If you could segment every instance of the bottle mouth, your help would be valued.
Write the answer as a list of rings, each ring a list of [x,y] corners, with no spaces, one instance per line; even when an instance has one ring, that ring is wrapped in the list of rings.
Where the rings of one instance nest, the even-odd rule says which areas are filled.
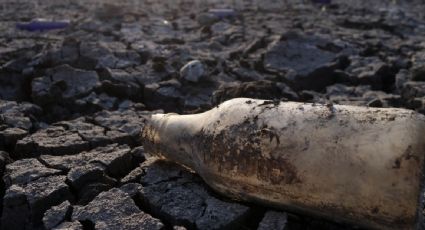
[[[148,155],[166,159],[193,169],[194,165],[192,153],[188,146],[192,145],[192,135],[190,126],[190,122],[187,122],[187,117],[173,113],[168,114],[155,114],[146,119],[146,121],[141,133],[141,142],[143,145],[145,151]]]
[[[144,117],[145,121],[144,122],[144,126],[142,127],[140,139],[145,151],[151,155],[156,156],[163,156],[163,151],[164,145],[168,144],[163,142],[168,138],[167,134],[166,129],[168,117],[178,114],[172,113],[168,114],[151,114]]]
[[[144,124],[141,131],[140,140],[143,146],[145,151],[152,155],[156,155],[157,151],[158,152],[154,147],[159,145],[157,144],[158,140],[158,119],[155,117],[159,114],[151,114],[153,115],[148,115],[144,116]]]

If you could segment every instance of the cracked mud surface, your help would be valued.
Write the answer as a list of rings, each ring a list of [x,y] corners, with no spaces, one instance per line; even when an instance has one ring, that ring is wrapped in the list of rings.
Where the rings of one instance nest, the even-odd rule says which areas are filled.
[[[191,1],[139,1],[125,0],[117,4],[110,0],[57,2],[51,1],[3,0],[0,5],[0,120],[0,189],[1,229],[277,229],[356,229],[356,226],[348,226],[295,213],[232,201],[213,192],[196,173],[170,162],[152,158],[144,151],[139,138],[145,115],[161,112],[195,113],[207,110],[228,99],[239,97],[357,105],[376,107],[401,107],[425,113],[425,4],[418,1],[380,1],[372,6],[366,1],[337,1],[325,7],[306,1]],[[27,21],[39,17],[72,20],[71,26],[63,30],[39,32],[20,31],[15,28],[15,22]],[[232,7],[239,13],[233,17],[219,18],[206,12],[214,7]]]

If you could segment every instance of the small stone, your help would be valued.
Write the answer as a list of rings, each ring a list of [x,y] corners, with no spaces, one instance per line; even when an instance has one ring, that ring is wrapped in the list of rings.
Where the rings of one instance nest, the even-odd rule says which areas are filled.
[[[62,170],[67,171],[88,165],[94,165],[102,171],[107,171],[111,176],[118,177],[126,175],[132,168],[132,155],[130,149],[127,145],[112,144],[107,146],[102,147],[98,147],[92,150],[88,151],[82,152],[76,155],[57,156],[51,155],[44,155],[40,156],[40,160],[50,167]]]
[[[59,204],[66,200],[72,200],[73,197],[68,187],[65,183],[65,176],[50,176],[48,177],[43,177],[24,185],[13,185],[6,190],[3,202],[3,214],[1,218],[2,226],[6,226],[10,229],[32,229],[42,225],[42,220],[44,212],[54,206]]]
[[[74,221],[72,222],[64,222],[58,226],[53,228],[52,230],[83,230],[84,228],[82,224],[78,221]]]
[[[78,199],[79,197],[77,204],[80,205],[85,205],[92,201],[96,196],[102,192],[107,191],[114,187],[116,183],[112,178],[105,177],[101,177],[94,181],[90,181],[83,187],[79,189],[78,194]]]
[[[338,57],[349,52],[345,44],[338,44],[326,38],[298,33],[288,32],[273,41],[269,46],[264,56],[263,64],[265,69],[272,72],[282,73],[286,73],[285,78],[292,83],[295,88],[299,89],[316,90],[320,90],[336,82],[334,71],[339,68],[341,64]]]
[[[89,149],[89,142],[84,140],[75,132],[67,130],[63,127],[55,126],[50,127],[39,131],[30,136],[28,136],[17,142],[15,151],[22,156],[36,156],[42,154],[58,155],[73,154]]]
[[[7,128],[3,130],[0,130],[0,146],[14,146],[18,140],[24,138],[28,133],[29,132],[25,130],[20,128]]]
[[[87,203],[95,197],[100,192],[108,190],[114,186],[117,182],[113,177],[118,178],[122,177],[129,173],[133,168],[133,156],[128,146],[113,144],[106,146],[96,148],[90,151],[82,152],[78,154],[74,155],[59,156],[45,155],[40,156],[40,160],[45,164],[52,168],[55,168],[67,172],[67,176],[68,182],[77,193],[78,191],[78,204],[83,204]]]
[[[240,83],[229,83],[221,85],[218,90],[213,93],[212,100],[214,105],[217,105],[225,101],[233,98],[242,97],[273,100],[274,99],[287,99],[294,100],[298,98],[298,95],[288,86],[283,83],[278,84],[275,82],[264,80],[262,81],[256,81]]]
[[[130,149],[127,145],[123,145],[119,146],[116,144],[98,148],[92,151],[95,158],[92,159],[90,163],[100,164],[104,166],[107,174],[116,177],[121,177],[127,174],[133,168],[132,163],[132,155]]]
[[[145,173],[142,167],[138,167],[134,169],[123,178],[119,181],[123,184],[134,182],[136,182],[140,181],[141,178],[144,173]]]
[[[194,95],[190,95],[185,98],[184,103],[184,107],[185,111],[189,111],[192,110],[210,108],[211,106],[211,94],[209,93],[201,92],[200,94]]]
[[[114,143],[130,144],[134,144],[138,138],[137,137],[143,123],[143,112],[136,112],[132,110],[127,111],[103,112],[98,114],[95,119],[95,123],[99,122],[99,126],[88,122],[85,118],[81,118],[69,121],[64,121],[56,123],[49,127],[41,130],[33,134],[22,139],[17,142],[15,152],[21,156],[35,156],[47,154],[50,155],[60,155],[75,154],[89,149]],[[119,127],[113,127],[110,123],[116,121],[120,123]]]
[[[141,182],[144,188],[139,190],[140,196],[146,206],[155,214],[168,220],[174,225],[181,225],[190,229],[194,228],[199,229],[232,229],[237,228],[248,213],[250,209],[243,205],[219,200],[208,193],[208,189],[199,177],[180,166],[164,161],[158,161],[152,158],[144,162],[143,166],[145,173],[142,177]]]
[[[356,84],[366,85],[370,85],[373,90],[388,90],[392,88],[397,74],[391,66],[377,57],[350,56],[349,60],[351,63],[345,71],[349,74],[351,81]]]
[[[141,100],[140,95],[141,97],[141,87],[135,83],[129,82],[113,82],[106,80],[102,82],[102,90],[108,94],[116,97],[124,99],[128,99]]]
[[[128,216],[123,217],[115,219],[115,221],[104,222],[100,222],[96,223],[95,228],[95,229],[104,230],[120,230],[124,229],[129,230],[138,230],[142,229],[157,230],[163,229],[163,224],[158,220],[154,218],[153,218],[149,215],[142,212],[138,213],[135,213]]]
[[[379,108],[383,106],[383,105],[382,101],[378,98],[377,98],[375,99],[374,99],[368,102],[367,105],[370,107],[375,107]]]
[[[196,221],[196,225],[198,229],[217,229],[230,228],[228,229],[236,228],[241,225],[247,217],[249,208],[243,205],[235,203],[225,202],[217,199],[213,197],[210,197],[205,200],[206,208],[202,216]]]
[[[11,159],[9,153],[0,150],[0,175],[2,178],[5,170],[5,166],[8,164],[12,163],[13,161],[12,157]]]
[[[45,64],[49,65],[50,64],[53,66],[57,66],[65,64],[73,64],[78,61],[79,57],[79,45],[80,41],[77,39],[73,37],[66,37],[64,41],[63,42],[62,46],[53,48],[46,54],[39,57],[39,58],[35,60],[40,62],[39,63],[40,65]]]
[[[403,88],[405,83],[410,80],[411,77],[409,71],[405,69],[402,69],[396,74],[395,79],[395,86],[398,93],[402,92]]]
[[[47,229],[51,229],[56,227],[66,220],[66,219],[70,218],[72,211],[72,207],[69,201],[65,201],[59,205],[53,207],[46,211],[42,220],[45,228]]]
[[[32,121],[33,120],[39,118],[42,113],[42,109],[35,105],[27,102],[23,102],[19,103],[12,101],[5,101],[0,99],[0,130],[2,133],[0,136],[0,149],[3,142],[12,142],[16,140],[21,138],[24,134],[24,132],[29,132],[31,128],[36,128],[37,123]],[[14,144],[13,142],[9,144]],[[9,130],[6,128],[10,128]]]
[[[103,146],[115,141],[110,139],[111,138],[106,135],[106,130],[102,127],[86,122],[85,119],[77,119],[69,121],[63,121],[53,124],[56,126],[60,126],[64,127],[67,131],[78,133],[79,136],[84,140],[89,142],[90,143],[90,147],[94,147]]]
[[[173,230],[187,230],[185,227],[181,226],[173,226]]]
[[[145,86],[144,95],[146,106],[151,109],[162,109],[168,112],[177,112],[180,103],[179,102],[183,96],[179,89],[175,86],[161,86],[155,83]]]
[[[139,111],[129,110],[123,111],[103,111],[99,112],[94,115],[94,123],[109,130],[110,133],[120,134],[121,139],[114,141],[116,142],[133,144],[138,142],[139,136],[145,120],[146,115],[150,114],[150,112]]]
[[[368,102],[377,98],[377,95],[369,95],[365,96],[366,92],[371,91],[371,87],[367,85],[357,86],[356,87],[343,85],[344,84],[335,84],[327,87],[327,91],[326,96],[332,103],[366,106]]]
[[[407,81],[403,86],[402,93],[401,91],[401,96],[405,99],[410,99],[418,97],[424,97],[425,95],[425,82],[409,81]]]
[[[133,162],[135,162],[135,166],[139,166],[138,165],[146,160],[146,155],[148,155],[149,154],[145,153],[144,148],[143,146],[139,146],[137,147],[136,147],[131,150],[131,154],[133,158]]]
[[[94,92],[92,92],[87,96],[82,98],[75,101],[76,105],[82,109],[89,111],[109,110],[113,109],[115,106],[117,99],[118,98],[112,97],[104,93],[98,94]]]
[[[8,114],[10,113],[5,113],[7,114],[2,114],[2,119],[4,124],[10,127],[16,128],[18,129],[12,130],[14,129],[10,130],[9,135],[7,132],[9,131],[4,131],[3,136],[5,139],[12,133],[14,133],[19,134],[15,136],[19,136],[23,134],[23,131],[20,130],[29,131],[29,129],[33,127],[33,125],[29,117],[19,115],[19,114],[14,113]]]
[[[35,102],[42,105],[47,104],[61,102],[64,100],[71,100],[88,95],[99,83],[99,79],[97,73],[93,71],[87,71],[74,68],[68,65],[63,65],[54,68],[47,71],[47,75],[43,77],[34,79],[32,83],[32,96]]]
[[[73,211],[72,218],[73,221],[79,220],[80,221],[89,221],[93,223],[96,229],[162,229],[163,225],[160,221],[141,211],[140,210],[128,194],[116,188],[100,193],[95,199],[85,206],[76,206]]]
[[[120,191],[121,190],[129,195],[133,200],[138,196],[139,192],[139,191],[143,189],[143,186],[141,184],[137,183],[128,183],[120,187]]]
[[[48,168],[42,164],[35,158],[30,158],[28,159],[24,159],[16,161],[10,164],[6,165],[6,173],[4,177],[4,180],[7,186],[11,186],[13,184],[26,184],[30,182],[38,179],[44,177],[61,174],[60,170]]]
[[[282,212],[270,211],[269,211],[265,213],[265,214],[257,229],[258,230],[283,230],[288,229],[287,224],[288,220],[287,219],[287,214]]]
[[[184,79],[191,82],[197,82],[204,76],[205,72],[205,70],[203,64],[198,60],[193,60],[188,63],[180,69],[180,76]]]
[[[74,189],[78,190],[82,190],[83,187],[91,182],[98,181],[103,177],[104,177],[104,168],[100,166],[92,165],[85,165],[78,167],[72,168],[69,172],[67,176],[67,178],[70,184]]]
[[[202,13],[198,15],[197,20],[199,24],[199,25],[204,26],[210,26],[219,21],[220,19],[220,18],[211,13]]]
[[[131,50],[126,50],[126,45],[120,42],[82,42],[80,45],[80,54],[81,56],[79,61],[83,67],[90,69],[114,68],[125,68],[137,65],[140,63],[140,56],[135,52]]]
[[[141,89],[140,85],[138,81],[138,76],[139,72],[132,73],[130,70],[129,72],[119,69],[113,69],[105,68],[101,73],[102,86],[102,90],[108,94],[120,98],[127,98],[139,101],[141,100],[140,93]]]

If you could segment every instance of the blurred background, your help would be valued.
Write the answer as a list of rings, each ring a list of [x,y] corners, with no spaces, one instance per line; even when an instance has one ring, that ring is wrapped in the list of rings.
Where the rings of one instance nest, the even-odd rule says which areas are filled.
[[[267,0],[244,1],[240,0],[196,0],[159,1],[149,0],[96,1],[78,0],[59,1],[37,0],[32,1],[14,0],[0,0],[0,99],[32,102],[42,107],[48,121],[73,118],[105,109],[113,110],[133,107],[146,110],[162,109],[168,112],[192,113],[206,110],[226,99],[239,96],[302,101],[395,107],[404,107],[422,111],[421,81],[423,64],[424,6],[423,1],[405,1],[387,0],[383,1]],[[70,22],[60,30],[30,31],[16,25],[24,25],[40,18],[53,22]],[[186,67],[198,69],[197,73],[188,72]],[[224,9],[228,12],[209,12],[215,9]],[[190,61],[199,61],[194,64],[188,65]]]

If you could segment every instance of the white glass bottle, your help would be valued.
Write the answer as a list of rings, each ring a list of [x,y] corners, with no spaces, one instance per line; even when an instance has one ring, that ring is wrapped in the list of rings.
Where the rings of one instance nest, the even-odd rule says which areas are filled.
[[[423,165],[425,149],[425,117],[412,111],[392,108],[387,109],[337,105],[310,104],[291,102],[278,102],[241,98],[228,101],[209,111],[193,115],[161,114],[153,115],[143,130],[143,144],[146,152],[180,163],[194,170],[216,191],[231,198],[267,205],[291,211],[324,217],[332,220],[349,222],[362,227],[382,229],[414,229],[419,221],[423,173]]]

